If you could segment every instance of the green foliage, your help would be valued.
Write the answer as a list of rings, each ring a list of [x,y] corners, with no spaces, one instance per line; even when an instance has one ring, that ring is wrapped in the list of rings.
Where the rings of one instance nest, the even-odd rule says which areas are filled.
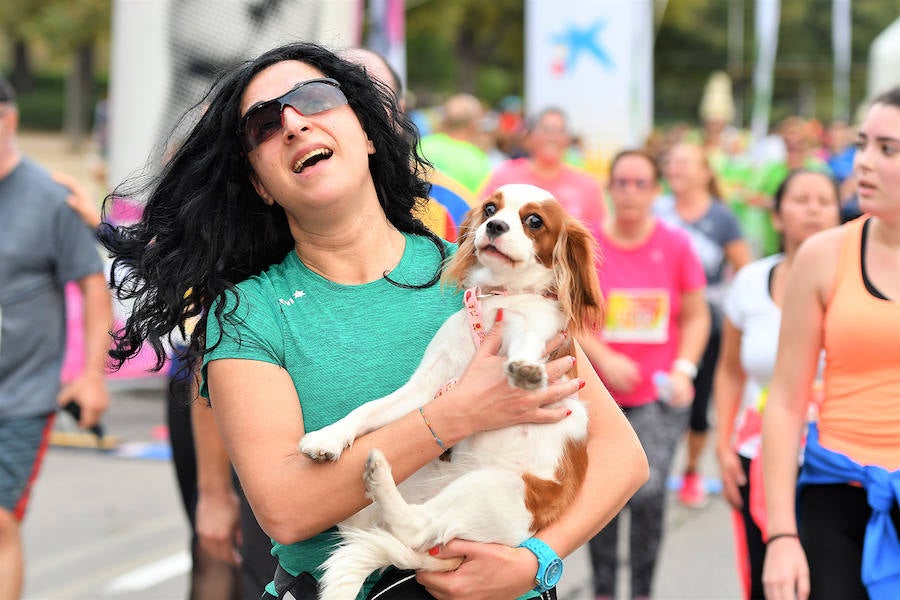
[[[511,93],[521,94],[524,86],[524,6],[522,0],[433,0],[410,7],[406,12],[408,73],[411,89],[422,105],[438,103],[451,93],[466,92],[474,94],[490,104],[496,104],[502,97]]]
[[[697,122],[697,109],[707,77],[714,70],[728,70],[732,76],[738,103],[743,106],[742,123],[748,124],[752,109],[752,87],[754,51],[754,0],[669,0],[658,31],[654,50],[655,66],[655,115],[657,122],[668,123],[680,120]],[[832,0],[782,0],[771,115],[771,123],[795,114],[827,121],[832,115],[833,52],[831,38],[832,16]],[[863,102],[866,92],[866,69],[869,47],[877,35],[900,15],[900,0],[852,0],[852,53],[850,90],[852,108]],[[729,4],[735,2],[743,8],[743,51],[740,64],[729,70],[727,40]]]
[[[410,0],[407,15],[408,71],[410,86],[422,105],[438,103],[449,94],[459,91],[472,92],[492,105],[507,94],[524,94],[524,0],[426,0],[415,4]],[[742,122],[748,124],[752,107],[752,82],[754,47],[754,0],[655,0],[657,28],[654,52],[655,115],[657,122],[698,121],[697,110],[707,78],[716,69],[731,73],[739,106],[743,107]],[[832,0],[781,0],[782,14],[773,94],[772,123],[792,113],[829,120],[832,109],[832,69],[831,22]],[[852,0],[852,44],[851,107],[864,100],[869,46],[876,36],[900,15],[900,0]],[[728,17],[731,6],[736,6],[743,18],[743,47],[738,61],[729,67]]]
[[[18,94],[17,103],[20,115],[20,127],[24,130],[34,130],[57,131],[62,129],[64,112],[65,80],[65,75],[41,73],[35,76],[34,87],[30,92]],[[92,123],[93,117],[93,108],[97,101],[106,95],[107,82],[105,77],[98,80],[95,84],[91,100],[85,110],[85,117],[88,124]]]
[[[406,22],[408,80],[420,106],[436,104],[454,92],[471,92],[493,106],[506,94],[524,94],[524,0],[407,0]],[[710,72],[724,69],[732,74],[739,106],[743,106],[742,123],[748,123],[752,106],[753,34],[754,0],[655,0],[657,33],[654,51],[655,118],[664,125],[679,120],[697,122],[697,107]],[[772,121],[797,113],[825,120],[831,117],[832,95],[831,0],[781,0],[782,15],[773,94]],[[77,48],[86,44],[105,45],[110,38],[111,0],[0,0],[0,40],[7,44],[19,39],[50,50],[51,56],[70,60]],[[866,94],[866,68],[870,43],[900,14],[900,0],[852,0],[852,43],[851,106],[856,107]],[[58,127],[62,117],[64,79],[55,74],[65,69],[65,63],[40,66],[34,92],[22,97],[23,124],[27,127]],[[741,7],[743,19],[743,50],[737,62],[729,65],[728,17],[730,6]]]
[[[23,39],[45,43],[55,52],[70,52],[82,45],[108,40],[111,22],[111,0],[6,0],[0,3],[0,30],[11,39]]]
[[[22,27],[36,19],[41,10],[44,3],[43,0],[3,0],[0,4],[0,30],[12,39],[21,39],[23,35]]]
[[[702,0],[673,0],[668,3],[658,28],[654,50],[654,113],[657,121],[668,122],[679,120],[694,122],[698,120],[698,108],[706,81],[713,71],[726,69],[727,55],[727,22],[728,6],[726,2]]]

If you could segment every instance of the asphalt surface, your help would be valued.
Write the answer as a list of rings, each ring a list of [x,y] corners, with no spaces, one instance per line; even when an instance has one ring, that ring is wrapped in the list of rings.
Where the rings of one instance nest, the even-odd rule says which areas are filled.
[[[123,388],[121,383],[114,384],[113,404],[104,422],[108,434],[119,438],[117,449],[110,451],[51,445],[32,497],[23,530],[26,550],[26,600],[88,600],[123,597],[133,600],[175,600],[187,597],[188,547],[189,534],[163,429],[165,405],[161,380],[149,380]],[[706,509],[686,509],[677,503],[672,492],[667,515],[667,525],[657,575],[655,598],[667,600],[723,600],[740,598],[735,572],[729,512],[719,496],[712,496]],[[562,600],[590,600],[590,568],[584,548],[566,559],[566,571],[559,589]],[[620,598],[627,598],[627,579],[620,576]],[[70,423],[61,415],[56,429],[72,430]],[[708,455],[703,465],[706,475],[716,473]]]

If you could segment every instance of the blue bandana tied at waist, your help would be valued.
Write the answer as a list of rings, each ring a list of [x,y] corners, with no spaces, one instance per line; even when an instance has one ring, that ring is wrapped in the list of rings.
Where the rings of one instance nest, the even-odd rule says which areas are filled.
[[[872,465],[862,466],[844,455],[824,448],[819,443],[818,429],[815,423],[810,423],[804,456],[804,461],[798,481],[798,491],[808,484],[831,484],[859,482],[867,493],[867,501],[872,510],[866,529],[863,548],[861,573],[863,582],[872,600],[897,600],[900,596],[900,541],[890,516],[891,507],[900,500],[900,470],[891,472],[881,467]]]

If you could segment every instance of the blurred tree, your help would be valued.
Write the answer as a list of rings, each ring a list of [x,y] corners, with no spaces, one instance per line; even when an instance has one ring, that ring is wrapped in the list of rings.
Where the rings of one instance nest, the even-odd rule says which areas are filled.
[[[452,2],[434,1],[411,4],[407,11],[407,45],[409,80],[413,83],[412,90],[421,103],[435,103],[450,94],[458,92],[472,93],[492,105],[505,95],[512,93],[521,94],[523,89],[524,7],[523,0],[453,0]]]
[[[699,119],[698,109],[704,87],[711,73],[716,70],[727,70],[727,36],[728,2],[720,0],[676,0],[667,2],[661,19],[658,23],[654,51],[654,113],[656,121],[684,121],[695,122]]]
[[[788,116],[795,115],[827,121],[832,117],[833,54],[832,41],[832,0],[782,0],[781,24],[773,94],[772,125]],[[852,54],[850,84],[851,107],[855,107],[864,101],[866,96],[868,52],[873,39],[900,15],[900,0],[853,0],[851,5],[852,17]],[[752,11],[747,18],[752,28]]]
[[[433,104],[454,91],[469,91],[492,103],[507,94],[523,94],[524,84],[524,0],[442,0],[407,0],[407,44],[410,87],[423,104]],[[657,122],[698,121],[697,109],[704,85],[713,70],[726,70],[732,75],[738,107],[743,106],[743,123],[747,123],[752,106],[752,80],[755,0],[654,0],[657,30],[654,51],[655,75],[655,113]],[[790,114],[830,119],[832,102],[831,0],[781,0],[782,12],[773,96],[772,123]],[[852,0],[852,44],[851,105],[856,106],[865,98],[868,51],[872,40],[900,14],[900,0]],[[743,44],[732,46],[729,58],[729,10],[739,33],[743,35]]]
[[[12,58],[11,80],[15,88],[21,93],[30,92],[33,86],[33,75],[28,46],[23,25],[36,19],[41,10],[43,4],[42,0],[3,0],[0,4],[0,31],[10,43],[10,54]]]
[[[64,130],[73,146],[80,146],[86,135],[93,105],[95,70],[94,50],[98,41],[109,39],[111,20],[111,0],[21,0],[3,0],[4,4],[10,2],[21,6],[16,30],[23,40],[40,40],[49,46],[52,52],[71,58],[66,83],[65,104],[63,120]]]

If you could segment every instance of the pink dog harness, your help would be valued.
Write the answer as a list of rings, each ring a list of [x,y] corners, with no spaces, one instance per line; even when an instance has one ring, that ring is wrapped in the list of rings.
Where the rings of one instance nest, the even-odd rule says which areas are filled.
[[[478,288],[473,286],[465,291],[463,300],[471,335],[476,348],[480,347],[487,334],[484,327],[480,307]]]
[[[463,301],[470,332],[473,341],[477,349],[482,344],[487,334],[483,322],[479,299],[480,295],[477,287],[467,288],[464,294]],[[457,379],[455,378],[447,382],[438,390],[434,396],[436,398],[442,395],[451,389],[457,383]]]

